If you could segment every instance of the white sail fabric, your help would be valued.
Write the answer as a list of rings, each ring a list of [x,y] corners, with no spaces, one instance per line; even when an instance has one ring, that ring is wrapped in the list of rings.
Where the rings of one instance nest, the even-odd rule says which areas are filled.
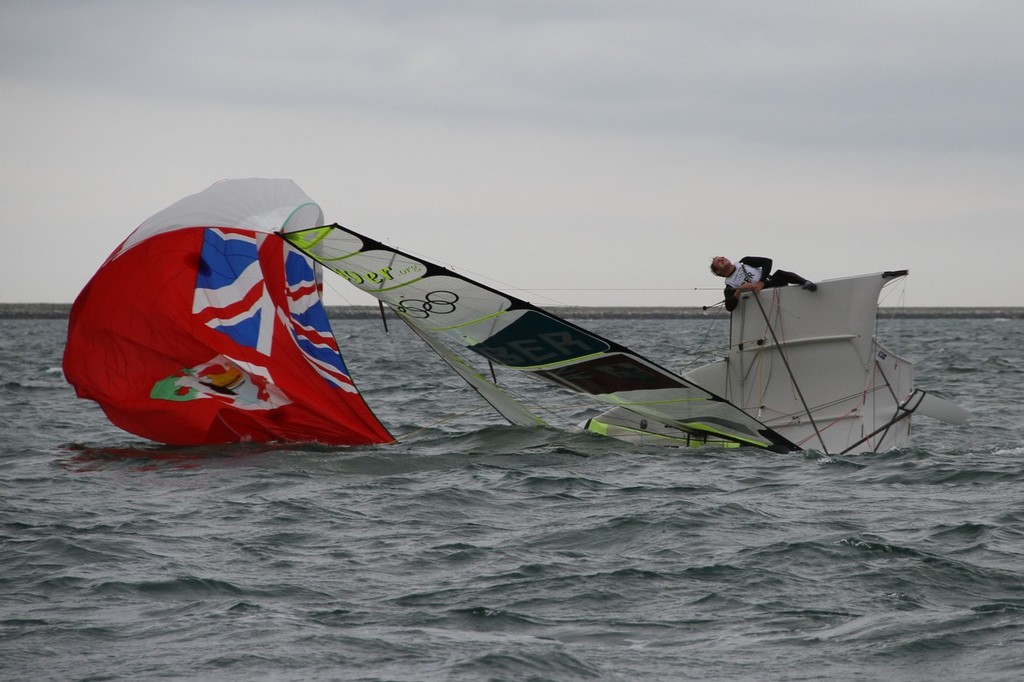
[[[157,234],[187,227],[235,227],[255,230],[259,232],[290,231],[322,225],[324,220],[321,208],[291,180],[279,179],[250,178],[220,181],[203,191],[183,198],[145,220],[120,247],[114,257],[135,245]]]
[[[718,395],[659,366],[627,348],[511,296],[468,279],[442,267],[391,248],[337,224],[285,234],[288,241],[360,289],[378,298],[409,324],[425,334],[445,338],[487,359],[495,365],[517,370],[612,405],[621,406],[639,415],[700,436],[709,434],[728,441],[780,450],[792,450],[796,446]]]
[[[411,323],[411,329],[496,410],[512,424],[523,426],[543,426],[547,424],[529,409],[468,364],[464,359],[453,353],[441,342]]]

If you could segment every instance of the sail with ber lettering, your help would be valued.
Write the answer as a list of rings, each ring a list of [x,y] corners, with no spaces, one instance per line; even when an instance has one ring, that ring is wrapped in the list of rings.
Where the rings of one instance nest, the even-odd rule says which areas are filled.
[[[468,363],[470,355],[491,365],[518,371],[609,405],[620,406],[641,418],[670,425],[696,442],[720,442],[755,446],[782,451],[796,449],[795,445],[721,397],[665,369],[625,347],[530,304],[423,259],[409,255],[337,224],[288,232],[284,237],[294,246],[382,302],[419,333],[470,352],[462,357]]]

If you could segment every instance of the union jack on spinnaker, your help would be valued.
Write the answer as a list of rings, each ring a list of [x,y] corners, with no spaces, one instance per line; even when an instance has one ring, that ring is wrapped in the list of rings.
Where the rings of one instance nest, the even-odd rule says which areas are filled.
[[[139,436],[176,446],[249,441],[319,442],[341,446],[392,442],[394,438],[371,412],[353,383],[330,327],[321,298],[317,271],[312,261],[276,234],[323,224],[322,210],[290,180],[247,179],[223,181],[176,203],[142,223],[104,263],[76,299],[71,312],[63,370],[79,397],[95,400],[115,425]]]

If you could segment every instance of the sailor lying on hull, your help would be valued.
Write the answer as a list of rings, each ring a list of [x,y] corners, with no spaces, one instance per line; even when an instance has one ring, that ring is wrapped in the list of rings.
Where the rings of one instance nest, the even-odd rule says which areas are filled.
[[[742,294],[748,291],[757,292],[765,288],[779,287],[791,284],[797,284],[810,291],[816,291],[817,287],[814,283],[795,273],[784,270],[772,271],[773,262],[770,258],[755,256],[745,256],[735,263],[723,256],[715,256],[711,262],[711,272],[717,276],[725,278],[724,301],[727,310],[734,311]]]

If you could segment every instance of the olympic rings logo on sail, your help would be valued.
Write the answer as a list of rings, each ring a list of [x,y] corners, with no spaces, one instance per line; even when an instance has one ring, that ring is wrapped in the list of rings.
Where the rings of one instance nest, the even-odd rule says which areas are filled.
[[[441,290],[427,293],[423,299],[402,299],[396,305],[398,311],[411,317],[421,319],[428,319],[433,313],[442,315],[453,313],[458,308],[455,304],[460,298],[455,292]]]

